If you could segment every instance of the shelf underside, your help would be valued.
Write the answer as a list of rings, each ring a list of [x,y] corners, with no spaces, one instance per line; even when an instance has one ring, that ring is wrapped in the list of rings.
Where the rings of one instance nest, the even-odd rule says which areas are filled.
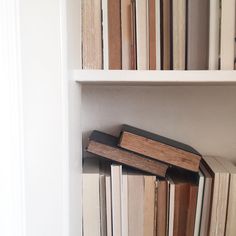
[[[82,84],[90,84],[113,85],[236,85],[236,71],[143,71],[111,70],[107,71],[103,70],[73,70],[71,74],[72,80],[76,81]]]

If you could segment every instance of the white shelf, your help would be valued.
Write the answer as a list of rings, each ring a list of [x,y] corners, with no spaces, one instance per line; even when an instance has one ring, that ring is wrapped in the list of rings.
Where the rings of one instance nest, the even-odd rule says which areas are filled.
[[[148,71],[108,70],[73,70],[71,76],[72,80],[76,81],[82,84],[90,84],[113,85],[236,85],[236,71],[172,71]]]

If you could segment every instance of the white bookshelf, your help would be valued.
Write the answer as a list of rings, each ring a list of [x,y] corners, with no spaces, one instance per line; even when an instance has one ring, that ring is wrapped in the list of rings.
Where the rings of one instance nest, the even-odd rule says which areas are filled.
[[[100,130],[117,135],[121,124],[126,123],[181,141],[193,146],[202,154],[217,155],[236,161],[236,71],[97,71],[81,70],[80,23],[80,0],[31,1],[22,0],[20,8],[21,19],[20,23],[21,39],[23,104],[24,158],[24,179],[23,183],[25,204],[24,209],[25,231],[24,236],[75,236],[82,235],[82,206],[81,197],[82,193],[81,180],[83,151],[82,140],[84,145],[90,132],[94,129]]]

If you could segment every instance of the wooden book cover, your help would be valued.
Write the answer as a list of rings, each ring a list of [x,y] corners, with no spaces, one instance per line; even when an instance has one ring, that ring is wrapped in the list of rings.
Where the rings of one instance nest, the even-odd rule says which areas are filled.
[[[82,59],[83,69],[102,69],[102,33],[101,8],[101,4],[100,0],[83,0],[82,3]]]
[[[187,70],[208,70],[209,44],[209,30],[209,1],[203,0],[188,0],[188,17],[187,22],[188,20],[187,39]]]
[[[172,22],[173,28],[173,69],[176,70],[185,70],[186,60],[186,0],[173,0],[173,10],[172,8],[173,16],[173,24]]]
[[[132,44],[132,37],[131,18],[131,1],[133,0],[121,0],[121,23],[122,43],[122,69],[128,70],[131,69],[131,62]]]
[[[156,8],[155,3],[156,5],[156,0],[148,0],[149,19],[149,69],[152,70],[156,70]]]
[[[217,159],[224,167],[229,173],[230,175],[228,199],[227,214],[226,228],[225,235],[234,235],[236,231],[236,226],[235,222],[236,216],[236,166],[228,160],[225,160],[227,159],[217,157]]]
[[[168,219],[167,221],[168,215],[168,195],[169,191],[168,188],[168,184],[167,180],[163,180],[158,180],[157,183],[157,209],[156,226],[156,235],[165,236],[167,233],[167,225]]]
[[[201,158],[201,156],[196,150],[191,147],[187,145],[167,138],[159,135],[155,134],[127,125],[122,125],[122,131],[119,144],[122,148],[138,153],[157,160],[195,172],[199,170],[199,166]]]
[[[215,157],[204,156],[203,158],[205,162],[204,164],[208,167],[214,177],[213,182],[212,202],[211,209],[210,225],[209,232],[208,236],[219,236],[224,235],[225,231],[226,220],[227,210],[228,192],[229,182],[229,174],[227,170],[223,167],[223,165],[218,162]]]
[[[235,31],[235,4],[235,0],[222,0],[221,3],[221,16],[220,37],[220,69],[223,70],[233,70],[234,68],[234,57]]]
[[[204,165],[201,161],[200,167],[200,171],[201,170],[204,176],[205,183],[204,186],[204,191],[202,207],[201,219],[200,228],[200,235],[204,235],[202,236],[208,235],[209,231],[210,212],[211,208],[212,189],[213,185],[213,180],[212,176],[209,171]]]
[[[122,52],[121,31],[121,0],[109,0],[108,3],[108,35],[109,55],[109,69],[122,69]]]
[[[140,70],[148,70],[149,68],[149,39],[148,10],[148,0],[136,0],[136,29],[137,49],[137,69]]]
[[[162,57],[162,69],[165,70],[170,70],[171,68],[171,55],[172,57],[171,48],[171,5],[171,0],[161,0],[161,31],[162,29],[161,33],[162,37],[161,44],[162,53],[161,51]]]
[[[165,164],[134,153],[128,151],[118,147],[118,138],[115,137],[98,131],[93,131],[91,135],[90,134],[89,143],[87,149],[87,151],[101,157],[120,163],[146,172],[156,175],[164,177],[165,176],[168,165]]]
[[[155,196],[156,180],[156,176],[144,175],[144,220],[143,225],[144,223],[143,231],[144,229],[144,234],[142,235],[155,236]]]

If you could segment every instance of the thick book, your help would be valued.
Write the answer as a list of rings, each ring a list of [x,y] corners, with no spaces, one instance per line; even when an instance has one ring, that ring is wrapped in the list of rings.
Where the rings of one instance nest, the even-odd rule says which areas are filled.
[[[197,204],[198,187],[197,184],[197,176],[189,174],[185,174],[184,172],[180,171],[173,171],[170,175],[171,180],[174,185],[174,211],[173,234],[174,236],[187,235],[189,236],[194,235],[194,227]]]
[[[187,70],[208,70],[209,44],[209,30],[209,1],[203,0],[188,0],[188,17],[187,21],[188,26],[187,33]]]
[[[226,220],[227,212],[228,192],[229,182],[229,174],[228,172],[221,163],[219,163],[215,157],[204,156],[203,159],[205,163],[204,163],[211,172],[214,178],[213,179],[213,188],[212,195],[211,214],[209,227],[209,231],[208,235],[211,236],[219,236],[224,235],[225,231]]]
[[[119,139],[111,135],[106,134],[99,131],[93,131],[89,138],[89,145],[88,143],[87,151],[101,157],[120,163],[140,170],[156,175],[164,177],[166,173],[168,167],[169,166],[165,164],[143,156],[128,151],[118,147],[118,143]]]
[[[201,156],[196,150],[191,147],[187,145],[167,138],[159,135],[155,134],[127,125],[123,125],[120,139],[119,146],[123,148],[139,154],[144,155],[153,159],[160,161],[185,169],[192,171],[198,171],[201,158]]]
[[[102,31],[101,4],[100,0],[96,0],[92,1],[83,0],[82,3],[82,53],[83,69],[102,69]]]
[[[91,158],[86,158],[84,161],[84,165],[82,179],[82,187],[83,197],[82,195],[83,203],[83,235],[86,236],[100,236],[101,234],[100,223],[100,195],[99,188],[100,184],[99,169],[99,162],[97,159]],[[90,226],[93,225],[93,227]]]
[[[171,0],[161,0],[161,46],[162,52],[161,50],[162,62],[162,69],[165,70],[170,70],[171,68],[172,50],[171,46],[172,34],[172,25],[171,21],[172,17],[172,10],[171,12],[172,7]]]
[[[109,57],[109,69],[118,69],[116,70],[122,69],[122,52],[121,31],[121,0],[109,0],[108,3],[108,37]],[[93,52],[97,52],[95,51],[93,50]]]
[[[131,18],[131,1],[133,0],[121,0],[121,23],[122,43],[122,68],[123,70],[127,70],[131,69],[131,63],[132,43],[132,37]]]
[[[235,27],[235,11],[236,13],[235,6],[235,0],[222,0],[221,3],[221,15],[220,36],[220,69],[223,70],[233,70],[234,68],[234,51],[235,31],[234,33]]]
[[[186,0],[173,0],[173,10],[172,8],[173,16],[172,24],[173,26],[173,41],[172,39],[173,45],[173,69],[176,70],[185,70],[186,60]]]
[[[217,157],[216,159],[220,162],[229,173],[230,177],[229,186],[228,200],[227,213],[227,217],[226,226],[225,235],[234,235],[236,231],[236,226],[235,222],[236,216],[236,166],[228,160],[224,159],[226,158],[221,158]]]

